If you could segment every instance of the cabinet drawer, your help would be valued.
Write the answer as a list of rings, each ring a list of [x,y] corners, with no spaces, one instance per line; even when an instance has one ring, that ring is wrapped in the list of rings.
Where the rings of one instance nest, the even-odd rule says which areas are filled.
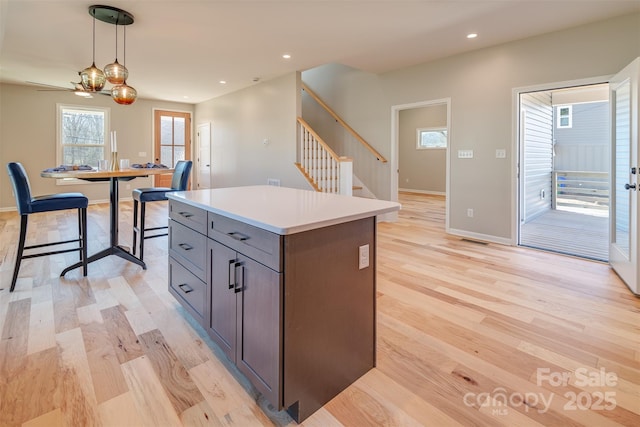
[[[282,271],[281,240],[282,236],[242,222],[238,221],[214,213],[208,212],[208,236],[269,267],[278,272]]]
[[[169,223],[169,251],[171,256],[182,258],[190,262],[194,268],[192,272],[202,280],[206,280],[205,270],[206,264],[206,236],[203,235],[175,221],[171,220]]]
[[[173,258],[169,257],[169,290],[178,300],[184,306],[192,312],[192,315],[202,322],[204,317],[206,297],[206,286],[204,282],[195,276]]]
[[[170,218],[186,226],[203,234],[206,234],[207,214],[205,210],[180,202],[170,199],[169,204],[169,214]]]

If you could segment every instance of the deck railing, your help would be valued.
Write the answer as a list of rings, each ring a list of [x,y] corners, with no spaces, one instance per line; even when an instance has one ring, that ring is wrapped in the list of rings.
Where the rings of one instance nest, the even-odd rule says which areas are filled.
[[[553,172],[553,187],[555,191],[555,197],[553,197],[553,209],[571,208],[592,209],[600,211],[608,211],[610,192],[609,173],[603,172],[564,171],[557,170]]]

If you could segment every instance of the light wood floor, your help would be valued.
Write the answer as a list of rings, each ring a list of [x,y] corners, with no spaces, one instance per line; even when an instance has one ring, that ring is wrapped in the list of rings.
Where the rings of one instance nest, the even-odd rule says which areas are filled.
[[[391,426],[506,425],[591,426],[640,425],[640,299],[634,297],[607,265],[523,248],[469,242],[444,234],[444,200],[438,197],[403,194],[399,222],[378,225],[378,259],[377,366],[303,423],[308,426]],[[229,365],[167,292],[166,238],[147,240],[147,271],[113,256],[91,265],[86,279],[77,270],[60,280],[58,273],[74,260],[74,255],[61,255],[25,261],[15,293],[7,292],[14,261],[18,222],[16,212],[0,214],[0,426],[104,426],[294,425],[285,414],[271,412]],[[71,233],[76,229],[73,214],[32,215],[31,240]],[[89,210],[90,254],[108,244],[108,206],[92,205]],[[130,242],[131,203],[121,203],[121,243]],[[161,202],[148,211],[160,222],[166,214]]]

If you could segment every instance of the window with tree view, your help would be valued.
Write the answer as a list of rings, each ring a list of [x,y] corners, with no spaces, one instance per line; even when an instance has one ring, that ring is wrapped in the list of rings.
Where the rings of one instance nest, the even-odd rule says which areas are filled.
[[[59,105],[59,163],[66,165],[83,165],[98,166],[98,160],[105,158],[105,137],[109,123],[109,110],[105,108],[89,108]]]
[[[417,149],[422,149],[447,148],[447,128],[423,128],[421,129],[417,129]]]

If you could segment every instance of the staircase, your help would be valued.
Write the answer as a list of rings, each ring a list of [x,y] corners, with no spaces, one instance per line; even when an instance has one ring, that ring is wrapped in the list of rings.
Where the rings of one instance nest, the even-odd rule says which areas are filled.
[[[337,155],[310,126],[307,122],[298,117],[299,152],[300,162],[295,164],[310,184],[316,191],[347,195],[353,195],[354,191],[364,190],[362,186],[353,186],[353,162],[351,158]],[[387,163],[386,159],[369,144],[343,120],[321,99],[302,82],[302,89],[306,92],[329,114],[380,162]],[[376,197],[367,189],[366,192],[372,197]]]
[[[300,162],[295,164],[316,191],[338,194],[351,195],[353,191],[352,182],[353,168],[351,159],[338,156],[313,130],[301,117],[297,119],[299,128],[300,142]]]

